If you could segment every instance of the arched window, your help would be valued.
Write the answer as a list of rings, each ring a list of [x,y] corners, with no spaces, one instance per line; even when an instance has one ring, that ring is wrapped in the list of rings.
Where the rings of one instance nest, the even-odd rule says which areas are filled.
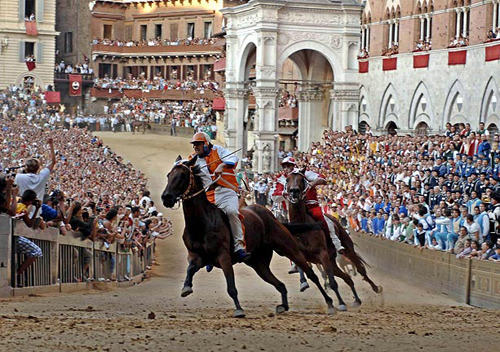
[[[28,92],[32,92],[35,86],[35,78],[32,76],[25,76],[23,79],[23,86],[24,90]]]
[[[498,127],[495,123],[491,123],[487,128],[490,134],[490,137],[496,134],[499,130],[498,131]]]
[[[427,135],[429,128],[429,127],[426,122],[421,122],[416,126],[415,130],[415,134],[418,136],[423,136]]]
[[[397,128],[398,128],[396,124],[395,123],[391,121],[386,126],[386,130],[389,135],[396,135],[397,133]]]
[[[365,121],[361,121],[358,125],[358,132],[361,134],[365,134],[367,129],[368,123]]]

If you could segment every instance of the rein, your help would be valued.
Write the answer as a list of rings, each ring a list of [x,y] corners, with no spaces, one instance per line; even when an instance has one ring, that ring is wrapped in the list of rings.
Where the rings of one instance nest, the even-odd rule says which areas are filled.
[[[223,173],[213,180],[208,186],[204,187],[198,191],[193,194],[190,194],[195,184],[195,176],[191,168],[183,164],[178,164],[180,165],[188,170],[190,174],[190,179],[189,184],[185,192],[181,195],[177,197],[176,202],[188,200],[193,198],[208,190],[210,187],[220,181],[226,183],[228,187],[236,191],[238,191],[231,184],[221,177],[224,175],[235,176],[230,173]],[[214,174],[210,174],[211,177],[215,176]]]

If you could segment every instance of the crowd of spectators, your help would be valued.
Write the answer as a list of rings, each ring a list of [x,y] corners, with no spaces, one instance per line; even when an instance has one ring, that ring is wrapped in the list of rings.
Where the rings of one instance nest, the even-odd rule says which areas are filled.
[[[109,46],[128,47],[134,47],[157,46],[168,46],[191,45],[211,45],[216,43],[220,39],[216,38],[194,38],[190,37],[185,39],[180,39],[172,40],[166,39],[162,40],[162,39],[158,37],[153,39],[136,41],[132,40],[108,39],[104,39],[94,38],[91,45],[98,45],[100,44]]]
[[[220,90],[219,83],[213,80],[208,79],[202,80],[194,80],[191,76],[183,80],[175,78],[169,80],[162,77],[161,74],[156,75],[151,79],[145,78],[145,74],[143,73],[138,77],[130,77],[126,79],[120,77],[112,78],[106,76],[103,78],[94,78],[94,87],[101,89],[140,89],[144,91],[159,90],[197,91],[203,94],[203,92],[208,90],[222,94]],[[172,75],[172,77],[176,77],[176,75]]]
[[[426,39],[424,40],[418,40],[416,43],[414,52],[422,51],[428,51],[432,49],[432,42],[430,39]]]
[[[397,42],[392,42],[391,45],[384,49],[383,50],[382,55],[385,56],[390,56],[395,55],[399,53],[399,43]]]
[[[287,90],[281,90],[279,96],[279,107],[282,108],[297,108],[298,106],[298,102],[297,97],[294,93],[291,93]]]
[[[477,130],[473,131],[468,124],[448,125],[444,134],[431,136],[387,135],[374,136],[369,128],[365,134],[358,134],[349,126],[346,132],[324,131],[323,143],[313,143],[306,153],[280,151],[280,158],[291,154],[303,166],[323,175],[329,184],[318,189],[323,208],[343,221],[350,229],[389,240],[407,243],[425,249],[447,251],[461,258],[466,257],[496,261],[500,260],[500,240],[498,234],[500,230],[500,137],[498,133],[490,133],[481,122]],[[271,190],[278,175],[268,180]]]
[[[143,249],[146,243],[155,239],[169,237],[172,224],[157,211],[147,189],[147,180],[143,174],[110,150],[99,138],[94,137],[85,129],[72,128],[68,129],[58,128],[48,129],[41,119],[28,119],[30,115],[47,109],[39,95],[26,94],[21,88],[15,89],[11,88],[0,94],[2,128],[0,132],[2,155],[0,162],[0,211],[24,221],[27,227],[45,229],[51,226],[59,229],[61,235],[67,235],[70,230],[79,232],[82,238],[109,244],[117,241],[120,246],[138,251]],[[35,260],[43,255],[41,248],[25,237],[17,237],[16,249],[28,258],[18,269],[18,278]]]
[[[451,48],[467,46],[469,45],[469,37],[467,36],[460,36],[457,38],[458,37],[454,37],[450,39],[450,43],[448,47]]]
[[[499,27],[495,30],[497,31],[490,30],[488,31],[487,38],[489,41],[499,40],[500,38],[500,27]]]
[[[88,62],[80,63],[75,64],[77,65],[66,64],[63,60],[60,62],[55,64],[54,68],[54,72],[56,73],[77,74],[92,74],[94,73],[93,69],[89,66]]]
[[[357,56],[358,59],[364,59],[369,57],[369,53],[365,48],[361,48]]]

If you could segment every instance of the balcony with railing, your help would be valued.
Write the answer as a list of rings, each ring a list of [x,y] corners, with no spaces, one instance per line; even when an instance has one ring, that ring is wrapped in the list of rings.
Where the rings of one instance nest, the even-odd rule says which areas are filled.
[[[164,56],[173,55],[171,56],[180,55],[212,55],[220,53],[220,48],[214,45],[169,45],[147,46],[121,46],[98,44],[94,44],[92,47],[93,54],[102,54],[118,56],[154,55],[160,55]]]
[[[68,83],[69,81],[69,74],[67,73],[55,73],[54,76],[54,82],[57,83]],[[85,84],[93,84],[94,76],[94,74],[81,74],[82,78],[82,83]]]

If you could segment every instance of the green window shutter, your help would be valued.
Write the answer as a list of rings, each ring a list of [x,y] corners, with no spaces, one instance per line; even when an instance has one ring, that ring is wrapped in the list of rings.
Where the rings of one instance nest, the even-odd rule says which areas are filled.
[[[24,21],[25,17],[25,0],[19,0],[19,21]]]
[[[20,62],[24,62],[25,60],[25,43],[24,41],[20,41],[19,44],[19,60]]]
[[[42,64],[43,62],[43,43],[40,42],[38,43],[37,44],[36,61],[37,63]]]
[[[36,18],[37,22],[43,22],[44,18],[44,0],[37,0],[36,3]]]

